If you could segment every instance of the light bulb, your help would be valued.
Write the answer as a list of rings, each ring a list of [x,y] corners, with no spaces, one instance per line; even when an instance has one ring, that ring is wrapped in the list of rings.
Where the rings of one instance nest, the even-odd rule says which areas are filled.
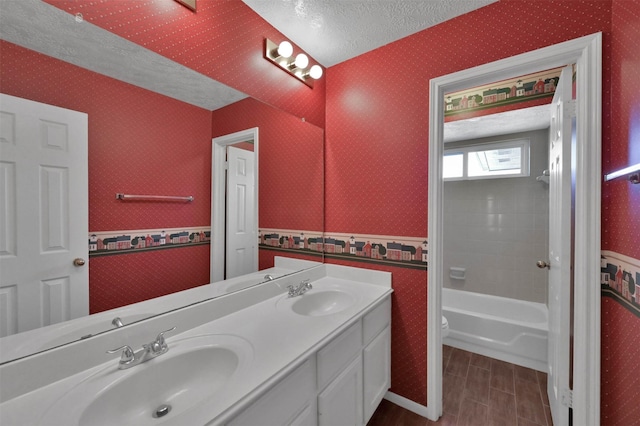
[[[317,80],[318,79],[322,76],[323,72],[322,68],[318,65],[314,65],[310,68],[309,75],[310,77]]]
[[[277,51],[278,53],[281,57],[287,58],[291,56],[293,52],[293,47],[290,42],[286,41],[284,41],[279,44]]]
[[[309,61],[308,57],[305,54],[301,53],[296,56],[295,62],[295,66],[298,68],[306,68],[308,65]]]

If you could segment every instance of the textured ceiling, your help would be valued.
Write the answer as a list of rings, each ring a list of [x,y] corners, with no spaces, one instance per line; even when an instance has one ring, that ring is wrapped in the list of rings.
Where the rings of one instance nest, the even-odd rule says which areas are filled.
[[[493,114],[469,119],[444,123],[444,143],[509,134],[548,128],[550,121],[550,104]]]
[[[497,0],[242,0],[250,7],[293,42],[325,67],[329,67],[445,21],[492,3]]]

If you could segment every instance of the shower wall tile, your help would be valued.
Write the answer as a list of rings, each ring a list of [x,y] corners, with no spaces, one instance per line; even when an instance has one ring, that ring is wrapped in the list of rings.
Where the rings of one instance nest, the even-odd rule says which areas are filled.
[[[453,288],[543,303],[547,301],[548,273],[534,266],[537,260],[546,258],[548,241],[548,185],[534,180],[547,166],[547,129],[524,134],[504,136],[490,140],[503,140],[523,136],[531,139],[531,171],[529,177],[445,182],[444,264],[445,268],[445,287]],[[455,280],[448,277],[448,268],[453,266],[466,267],[466,280]],[[483,139],[475,142],[489,142]]]

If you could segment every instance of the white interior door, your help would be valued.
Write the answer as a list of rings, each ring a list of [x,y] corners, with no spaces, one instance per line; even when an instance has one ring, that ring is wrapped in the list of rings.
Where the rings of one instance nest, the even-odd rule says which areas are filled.
[[[575,107],[572,98],[572,67],[568,66],[563,70],[556,90],[551,108],[549,159],[550,180],[549,193],[549,290],[548,393],[554,426],[564,426],[569,424],[569,404],[570,350],[571,245],[571,153],[572,121],[575,116]]]
[[[0,337],[83,316],[89,314],[88,285],[88,119],[87,114],[6,95],[0,93],[0,326]]]
[[[230,146],[227,149],[227,158],[228,168],[227,172],[226,233],[226,279],[258,271],[257,246],[257,233],[255,197],[255,153]]]

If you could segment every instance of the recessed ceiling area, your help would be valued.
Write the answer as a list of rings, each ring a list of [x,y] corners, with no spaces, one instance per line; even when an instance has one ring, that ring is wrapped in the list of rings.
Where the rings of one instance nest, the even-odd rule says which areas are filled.
[[[528,108],[515,110],[463,120],[444,123],[444,143],[510,134],[521,132],[545,129],[549,127],[550,119],[550,105],[543,105]]]
[[[498,0],[242,0],[246,4],[323,66],[329,67],[438,24],[490,4]]]

